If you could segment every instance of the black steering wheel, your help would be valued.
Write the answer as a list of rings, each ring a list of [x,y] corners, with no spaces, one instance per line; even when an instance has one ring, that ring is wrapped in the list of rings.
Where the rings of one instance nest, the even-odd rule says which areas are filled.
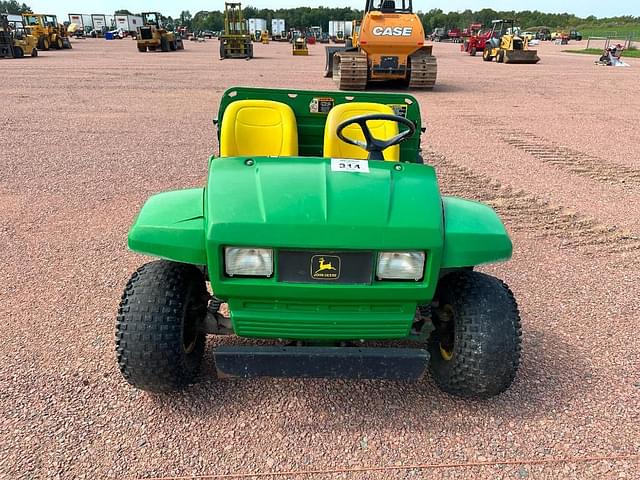
[[[369,153],[368,160],[384,160],[383,151],[391,146],[399,144],[413,136],[416,130],[415,124],[411,121],[402,116],[390,114],[367,114],[350,118],[340,123],[337,127],[336,133],[339,139],[349,144],[361,147]],[[393,121],[401,125],[405,125],[408,129],[398,134],[387,140],[381,140],[373,137],[366,122],[374,120]],[[363,133],[366,143],[348,138],[343,135],[343,129],[353,124],[359,125]]]

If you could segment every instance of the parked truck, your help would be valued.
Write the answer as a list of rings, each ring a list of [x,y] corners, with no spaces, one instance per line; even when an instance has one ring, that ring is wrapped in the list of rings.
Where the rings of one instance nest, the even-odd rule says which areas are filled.
[[[273,41],[286,41],[287,39],[285,24],[285,19],[272,19],[272,28],[271,33]]]

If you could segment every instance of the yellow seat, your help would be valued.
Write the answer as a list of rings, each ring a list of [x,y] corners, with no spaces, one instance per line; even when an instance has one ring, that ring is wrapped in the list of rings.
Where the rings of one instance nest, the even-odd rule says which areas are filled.
[[[220,157],[243,156],[298,156],[298,140],[296,119],[293,111],[287,104],[268,100],[240,100],[230,103],[224,113],[221,125],[220,136]]]
[[[394,114],[393,109],[387,105],[375,103],[354,102],[337,105],[330,110],[325,125],[323,151],[325,157],[362,159],[366,159],[369,155],[363,148],[345,143],[337,137],[337,126],[344,121],[353,117],[368,114]],[[399,133],[398,124],[392,121],[372,120],[367,123],[373,137],[383,140],[387,140]],[[343,135],[348,138],[364,142],[364,136],[360,127],[356,124],[352,124],[343,130]],[[400,148],[398,144],[385,149],[383,153],[385,161],[399,161],[400,155]]]

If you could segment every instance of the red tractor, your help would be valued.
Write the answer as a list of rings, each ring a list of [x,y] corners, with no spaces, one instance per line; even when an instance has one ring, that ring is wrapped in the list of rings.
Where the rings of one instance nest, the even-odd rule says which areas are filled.
[[[482,52],[484,50],[486,42],[491,37],[491,31],[489,30],[483,33],[481,32],[482,24],[478,23],[473,23],[467,28],[463,30],[463,36],[464,40],[461,46],[461,51],[465,52],[474,57],[478,51]]]

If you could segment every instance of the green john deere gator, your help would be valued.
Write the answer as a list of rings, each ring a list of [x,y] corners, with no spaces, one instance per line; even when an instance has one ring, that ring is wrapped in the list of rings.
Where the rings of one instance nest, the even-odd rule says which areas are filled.
[[[509,288],[501,280],[473,270],[476,265],[508,260],[513,246],[498,215],[487,205],[440,194],[435,170],[422,162],[420,154],[421,117],[417,100],[409,95],[399,94],[232,88],[224,92],[216,121],[221,154],[210,158],[207,186],[156,194],[145,203],[130,230],[127,243],[132,251],[159,258],[138,268],[125,287],[116,321],[116,351],[120,370],[130,385],[150,391],[173,391],[196,381],[208,334],[270,339],[253,344],[228,342],[213,351],[218,377],[288,376],[405,379],[419,379],[428,368],[436,384],[445,392],[468,398],[486,398],[503,392],[513,381],[519,364],[521,327],[517,305]],[[228,316],[221,313],[221,304],[228,303]]]

